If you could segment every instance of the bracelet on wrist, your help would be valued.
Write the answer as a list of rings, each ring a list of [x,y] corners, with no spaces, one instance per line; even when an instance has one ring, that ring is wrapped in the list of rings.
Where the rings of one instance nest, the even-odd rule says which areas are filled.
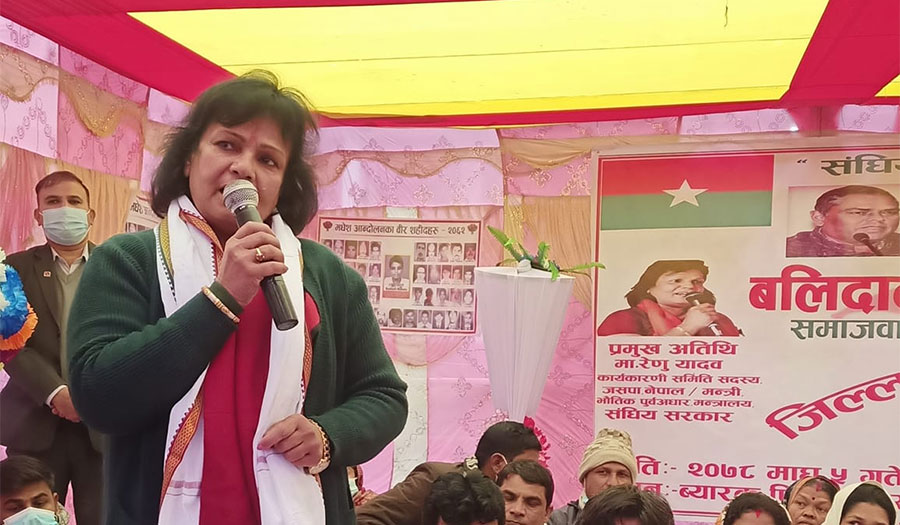
[[[683,333],[683,335],[687,336],[691,336],[692,334],[685,329],[680,325],[677,325],[673,328]]]
[[[223,313],[235,324],[239,324],[240,320],[239,317],[234,314],[207,286],[203,286],[202,291],[207,298]]]
[[[329,467],[331,459],[331,450],[329,441],[322,427],[316,422],[310,419],[309,421],[313,424],[319,435],[322,440],[323,448],[322,456],[319,462],[314,466],[308,468],[308,472],[312,475],[318,475]]]

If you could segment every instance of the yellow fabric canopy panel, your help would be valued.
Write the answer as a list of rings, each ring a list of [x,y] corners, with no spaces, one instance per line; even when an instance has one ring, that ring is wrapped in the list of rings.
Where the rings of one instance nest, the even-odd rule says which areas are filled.
[[[133,17],[237,75],[253,68],[271,69],[287,83],[301,89],[321,112],[363,115],[448,115],[776,100],[787,89],[828,0],[499,0],[355,7],[243,9],[132,13]],[[897,82],[886,87],[882,95],[896,92]]]

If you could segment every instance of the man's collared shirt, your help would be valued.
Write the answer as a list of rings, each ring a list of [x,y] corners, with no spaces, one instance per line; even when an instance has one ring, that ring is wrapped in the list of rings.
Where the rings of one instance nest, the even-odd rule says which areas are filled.
[[[65,259],[58,254],[55,249],[51,248],[52,255],[54,260],[65,275],[70,275],[82,264],[86,262],[89,256],[88,245],[85,244],[81,257],[73,261],[71,265],[66,262]]]

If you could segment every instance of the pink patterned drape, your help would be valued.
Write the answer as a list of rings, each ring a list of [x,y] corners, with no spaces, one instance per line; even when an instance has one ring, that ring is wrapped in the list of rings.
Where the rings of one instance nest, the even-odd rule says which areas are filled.
[[[0,246],[9,254],[28,248],[33,242],[33,232],[36,225],[33,215],[36,205],[34,187],[45,174],[45,159],[27,150],[10,146],[0,145],[0,204],[0,225]]]
[[[0,43],[0,141],[52,158],[57,155],[58,69],[52,64],[33,57],[19,48]],[[7,27],[6,32],[0,27],[0,34],[7,36],[13,35],[17,43],[22,46],[29,43],[30,39],[26,34]],[[7,26],[17,27],[8,21]]]
[[[22,51],[34,57],[53,65],[59,65],[59,44],[6,18],[0,16],[0,43],[4,44]]]
[[[499,146],[496,132],[492,130],[410,129],[351,128],[322,128],[316,142],[316,153],[313,159],[320,185],[319,196],[320,209],[331,210],[346,208],[397,206],[431,207],[465,205],[502,205],[502,177]]]
[[[85,127],[68,97],[61,91],[59,99],[59,158],[65,162],[85,167],[94,170],[134,179],[140,179],[143,143],[140,127],[126,125],[120,125],[115,128],[111,135],[103,138],[97,136]]]
[[[63,47],[60,51],[59,65],[62,70],[86,80],[106,92],[141,105],[146,105],[147,101],[149,88],[145,85],[117,73],[81,55]]]
[[[56,83],[46,82],[37,85],[29,99],[21,102],[12,99],[4,94],[0,94],[0,141],[52,158],[57,156],[57,139],[58,87]]]

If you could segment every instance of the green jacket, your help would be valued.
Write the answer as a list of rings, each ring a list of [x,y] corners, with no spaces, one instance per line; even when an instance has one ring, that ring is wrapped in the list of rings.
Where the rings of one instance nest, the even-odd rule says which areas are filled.
[[[235,325],[200,292],[176,312],[166,319],[158,285],[153,231],[115,236],[93,251],[85,269],[72,309],[69,322],[70,388],[77,411],[88,425],[111,436],[105,461],[106,523],[113,525],[149,525],[157,522],[169,410],[188,390],[235,330]],[[400,380],[385,348],[362,278],[322,245],[303,239],[304,286],[315,301],[321,318],[314,344],[312,371],[303,413],[318,422],[331,441],[331,465],[321,476],[328,525],[355,524],[345,467],[370,460],[401,432],[407,417],[406,385]],[[216,282],[210,288],[239,316],[240,307]]]

